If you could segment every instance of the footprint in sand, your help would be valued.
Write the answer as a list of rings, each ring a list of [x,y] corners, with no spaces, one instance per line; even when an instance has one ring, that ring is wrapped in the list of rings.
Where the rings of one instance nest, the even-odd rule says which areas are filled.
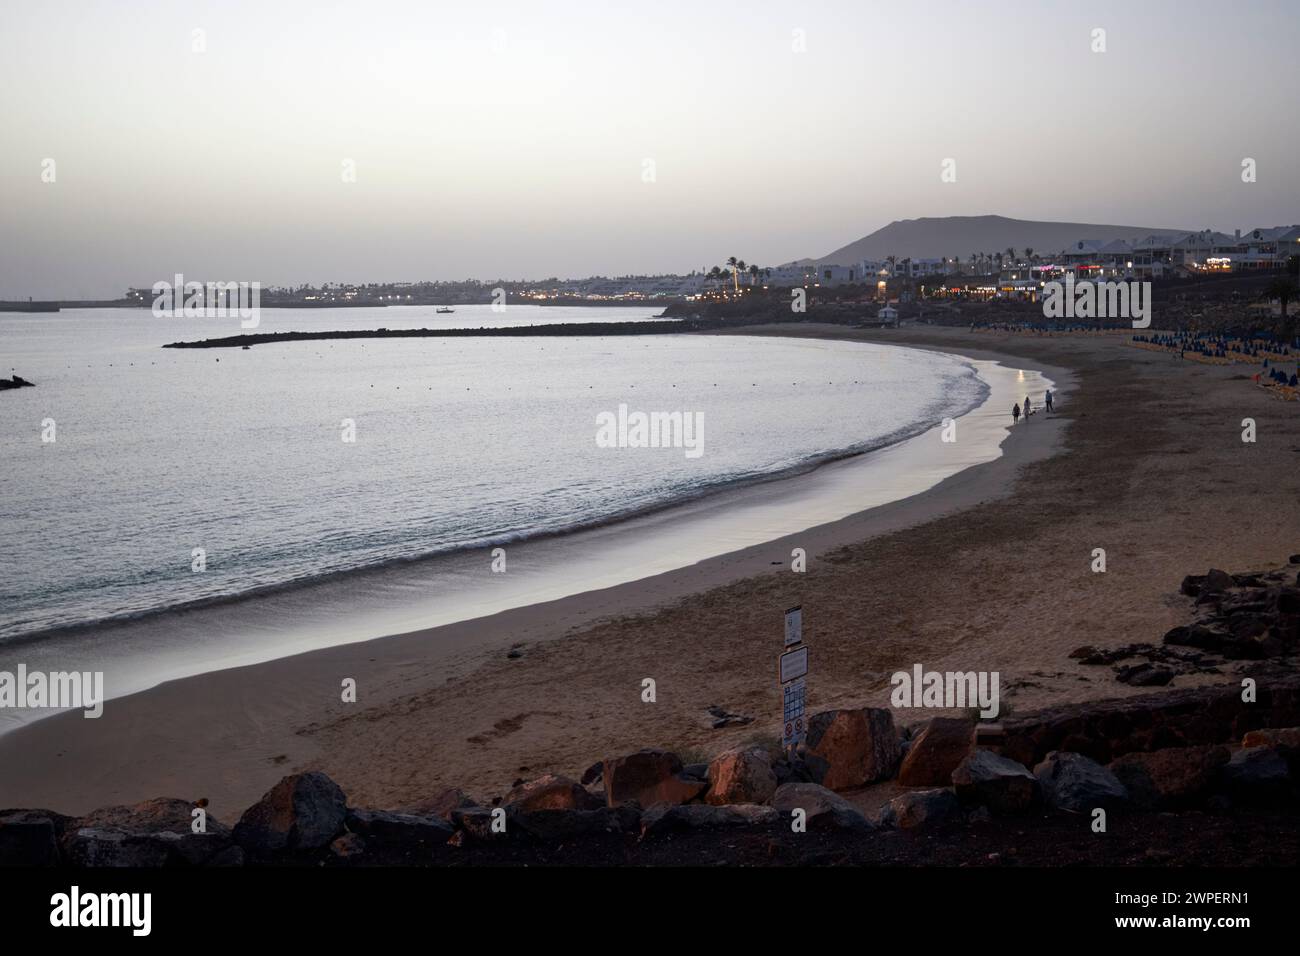
[[[507,718],[502,718],[495,723],[491,731],[466,738],[469,743],[480,745],[511,735],[522,729],[523,723],[528,717],[543,715],[553,715],[553,712],[526,712]]]

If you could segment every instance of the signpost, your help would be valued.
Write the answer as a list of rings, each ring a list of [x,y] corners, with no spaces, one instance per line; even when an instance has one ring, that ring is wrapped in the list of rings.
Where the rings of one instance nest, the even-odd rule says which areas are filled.
[[[801,645],[796,648],[780,655],[780,677],[782,685],[806,676],[808,669],[808,656],[809,650],[807,646]]]
[[[785,611],[785,635],[784,646],[788,647],[800,643],[802,639],[802,609],[800,605]]]
[[[783,711],[783,725],[782,746],[791,753],[806,736],[806,677],[808,670],[809,648],[802,643],[802,610],[800,605],[785,612],[784,644],[785,649],[779,658],[778,673],[782,691]]]

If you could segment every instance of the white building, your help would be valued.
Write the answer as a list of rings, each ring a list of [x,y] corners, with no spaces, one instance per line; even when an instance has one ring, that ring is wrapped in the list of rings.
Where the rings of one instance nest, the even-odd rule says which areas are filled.
[[[790,287],[810,285],[816,282],[816,272],[815,267],[792,264],[788,264],[770,269],[771,274],[763,280],[765,285],[777,287]]]
[[[818,265],[816,271],[816,282],[821,285],[833,286],[861,282],[862,276],[860,269],[856,266],[842,266],[841,265]]]

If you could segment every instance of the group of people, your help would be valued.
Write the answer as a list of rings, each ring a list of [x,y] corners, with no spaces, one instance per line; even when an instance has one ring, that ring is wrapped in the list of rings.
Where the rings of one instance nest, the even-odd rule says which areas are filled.
[[[1023,403],[1023,413],[1026,423],[1033,412],[1030,396],[1026,396]],[[1044,402],[1045,410],[1049,413],[1053,411],[1053,392],[1049,389],[1045,392]],[[1013,418],[1013,423],[1017,423],[1022,415],[1022,408],[1020,404],[1014,404],[1012,412]]]

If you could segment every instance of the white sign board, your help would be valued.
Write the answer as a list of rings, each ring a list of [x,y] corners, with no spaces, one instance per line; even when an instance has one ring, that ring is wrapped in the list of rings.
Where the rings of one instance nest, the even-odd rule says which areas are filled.
[[[804,677],[783,685],[783,732],[782,743],[784,748],[795,747],[804,740],[806,733],[805,705],[806,699],[806,682]]]
[[[809,651],[808,647],[804,646],[780,655],[780,680],[782,684],[804,677],[808,671],[808,659]]]
[[[785,611],[785,627],[784,646],[788,647],[798,643],[802,640],[802,614],[801,605]]]

